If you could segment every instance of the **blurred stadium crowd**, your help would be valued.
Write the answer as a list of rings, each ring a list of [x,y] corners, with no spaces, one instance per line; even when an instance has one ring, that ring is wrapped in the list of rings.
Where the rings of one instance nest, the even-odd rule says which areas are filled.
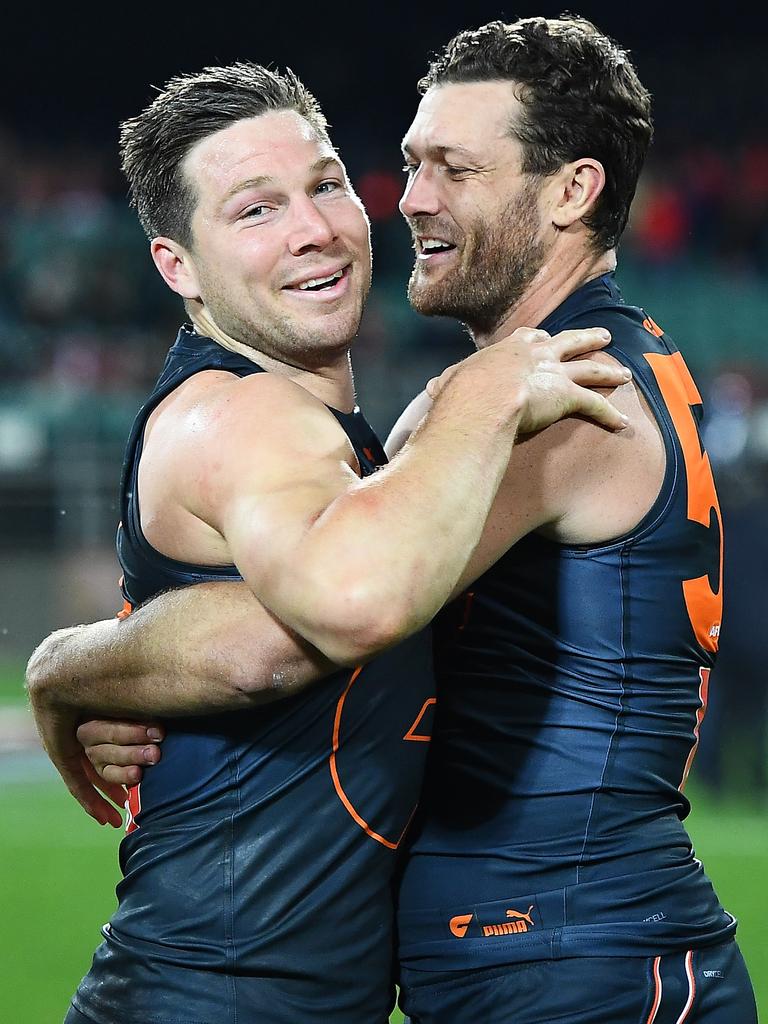
[[[50,148],[22,141],[7,130],[0,135],[0,537],[5,559],[24,556],[13,578],[23,582],[27,560],[65,553],[71,559],[103,561],[113,572],[111,545],[117,518],[114,502],[122,446],[135,410],[157,373],[182,317],[181,305],[158,278],[114,160],[113,148]],[[642,303],[679,343],[703,391],[709,414],[707,444],[719,483],[726,527],[726,613],[722,656],[699,760],[698,778],[714,787],[739,785],[765,795],[767,686],[764,668],[767,603],[762,582],[768,575],[768,544],[764,527],[768,488],[768,143],[746,142],[735,150],[695,144],[656,153],[643,175],[630,226],[621,247],[619,278],[628,300]],[[454,323],[417,318],[408,308],[404,290],[410,267],[409,237],[396,208],[402,185],[397,166],[382,160],[371,165],[362,137],[357,148],[342,147],[374,226],[375,286],[356,350],[360,402],[375,427],[383,433],[428,377],[467,352],[466,338]],[[109,613],[104,590],[86,581],[79,600],[56,600],[32,627],[15,620],[4,656],[22,656],[49,626]]]

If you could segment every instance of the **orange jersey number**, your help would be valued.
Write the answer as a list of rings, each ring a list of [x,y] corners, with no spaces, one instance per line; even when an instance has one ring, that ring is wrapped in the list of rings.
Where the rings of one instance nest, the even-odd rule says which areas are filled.
[[[717,590],[713,591],[707,575],[683,581],[682,586],[688,615],[698,641],[703,649],[713,652],[717,650],[722,616],[722,570],[723,566],[722,519],[709,458],[702,449],[691,406],[701,404],[701,397],[680,352],[667,355],[646,352],[645,357],[653,372],[671,417],[682,448],[686,472],[688,496],[687,518],[709,528],[713,510],[716,517],[720,539],[719,575]]]

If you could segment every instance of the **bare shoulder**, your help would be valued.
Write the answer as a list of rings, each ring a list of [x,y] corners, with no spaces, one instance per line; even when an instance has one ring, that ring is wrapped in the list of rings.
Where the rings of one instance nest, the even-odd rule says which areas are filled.
[[[581,417],[569,417],[530,437],[522,439],[513,451],[505,488],[515,495],[524,484],[534,496],[524,499],[535,504],[536,528],[551,538],[565,544],[600,543],[629,532],[642,520],[655,502],[663,482],[666,465],[666,453],[661,431],[649,404],[636,384],[632,381],[617,388],[602,392],[629,420],[629,426],[621,432],[613,432]],[[608,353],[598,352],[588,357],[606,363],[616,361]]]
[[[154,411],[148,424],[139,470],[139,486],[142,526],[148,541],[169,557],[206,564],[229,564],[232,555],[221,533],[221,509],[237,495],[246,494],[255,500],[268,493],[279,493],[316,479],[345,479],[358,473],[357,459],[349,439],[334,416],[320,400],[290,380],[271,373],[256,373],[243,378],[217,371],[204,371],[187,380]]]
[[[352,464],[355,457],[347,437],[337,420],[323,403],[303,387],[276,373],[258,373],[243,377],[220,371],[204,371],[192,377],[171,394],[153,413],[148,422],[145,446],[145,457],[154,451],[162,461],[162,452],[172,444],[175,465],[185,462],[196,465],[247,458],[248,463],[281,460],[292,454],[305,453],[311,457],[333,452],[341,454]]]
[[[412,400],[400,415],[390,431],[384,447],[389,460],[403,447],[424,417],[429,411],[432,405],[432,400],[425,389]]]
[[[629,418],[628,429],[613,433],[585,420],[575,419],[558,424],[549,442],[554,444],[553,469],[561,481],[559,499],[561,514],[545,531],[563,544],[598,544],[627,534],[639,524],[651,509],[663,484],[667,465],[667,457],[663,435],[647,400],[636,383],[631,382],[605,393],[614,406]],[[598,352],[590,357],[606,362],[615,360],[608,352]]]

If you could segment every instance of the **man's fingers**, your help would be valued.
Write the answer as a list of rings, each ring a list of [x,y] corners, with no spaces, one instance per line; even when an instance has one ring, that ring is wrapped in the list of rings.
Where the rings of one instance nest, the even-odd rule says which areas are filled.
[[[127,796],[124,788],[128,785],[134,785],[141,780],[141,769],[136,767],[118,768],[111,765],[100,765],[98,768],[89,763],[86,769],[88,776],[98,790],[120,807],[125,807]]]
[[[89,764],[89,774],[94,784],[120,805],[124,803],[125,795],[121,787],[137,785],[143,777],[143,767],[155,764],[160,760],[161,752],[158,744],[164,736],[164,731],[158,723],[137,723],[95,719],[82,723],[77,730],[77,738],[84,748],[84,752]]]
[[[561,332],[548,341],[556,355],[562,360],[570,359],[578,355],[604,348],[611,340],[610,332],[604,328],[574,329]]]
[[[599,393],[577,385],[574,394],[575,408],[571,411],[576,414],[582,415],[611,430],[618,431],[625,429],[629,422],[628,418],[623,414],[607,399]]]
[[[430,379],[426,384],[425,389],[430,398],[434,400],[440,392],[455,373],[457,369],[461,364],[455,364],[446,368],[440,375]]]
[[[552,336],[546,331],[538,328],[521,327],[514,330],[511,334],[502,339],[501,344],[515,345],[521,343],[528,345],[550,341]],[[562,332],[567,334],[569,332]]]
[[[86,748],[93,747],[103,744],[126,745],[140,745],[160,742],[164,736],[164,730],[160,724],[153,722],[126,722],[110,720],[91,719],[79,725],[76,735],[79,743]]]
[[[85,748],[85,753],[92,765],[98,770],[100,766],[110,764],[123,767],[134,765],[143,766],[156,764],[160,760],[161,751],[158,745],[129,745],[99,744]]]
[[[122,827],[122,817],[119,811],[96,790],[90,780],[86,761],[83,758],[83,763],[76,766],[71,764],[57,766],[62,777],[70,792],[88,814],[101,824],[109,824],[116,828]],[[126,799],[123,793],[122,802]]]
[[[631,371],[626,367],[614,361],[602,361],[583,359],[577,359],[564,365],[563,368],[574,383],[586,387],[601,387],[612,388],[621,386],[632,379]]]
[[[106,782],[123,786],[132,786],[138,784],[143,776],[143,767],[158,763],[161,756],[160,747],[153,745],[118,746],[107,743],[85,748],[85,753],[93,769],[100,779]]]
[[[109,784],[116,785],[120,787],[132,787],[139,784],[142,780],[143,776],[143,770],[137,766],[130,766],[124,767],[111,764],[105,764],[98,767],[97,772],[102,780],[102,786]]]

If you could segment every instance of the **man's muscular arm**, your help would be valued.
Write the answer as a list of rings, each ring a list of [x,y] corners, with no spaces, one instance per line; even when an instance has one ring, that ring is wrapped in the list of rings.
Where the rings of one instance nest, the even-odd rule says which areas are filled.
[[[257,602],[245,583],[220,581],[167,592],[144,604],[129,616],[58,630],[36,648],[27,667],[27,688],[33,699],[54,682],[58,699],[92,714],[153,717],[196,715],[250,707],[287,696],[332,670],[332,664],[305,640],[286,627]]]
[[[256,596],[281,620],[339,664],[354,664],[408,636],[429,622],[451,593],[479,539],[517,433],[540,429],[562,416],[578,411],[616,429],[625,423],[602,395],[575,385],[574,381],[616,385],[625,379],[622,367],[609,368],[590,360],[563,361],[596,347],[597,332],[566,332],[553,340],[539,332],[519,331],[509,339],[471,357],[442,379],[433,407],[399,457],[375,475],[360,481],[342,456],[337,423],[314,398],[290,382],[272,375],[240,382],[216,417],[214,429],[220,444],[207,442],[194,462],[203,481],[188,509],[224,537],[233,559]],[[251,438],[270,431],[268,442],[255,448]],[[218,452],[226,439],[231,457],[222,460]]]
[[[122,620],[114,619],[57,631],[35,649],[27,667],[27,689],[43,746],[73,795],[96,821],[120,827],[120,814],[98,794],[96,786],[120,806],[126,797],[120,786],[140,782],[142,766],[158,763],[163,729],[159,723],[94,721],[94,716],[137,718],[192,715],[247,708],[287,696],[331,671],[333,666],[316,650],[264,610],[244,583],[221,581],[163,593]],[[84,746],[75,739],[80,719],[91,719],[84,726]],[[99,774],[92,770],[82,746],[95,747],[89,754]]]

